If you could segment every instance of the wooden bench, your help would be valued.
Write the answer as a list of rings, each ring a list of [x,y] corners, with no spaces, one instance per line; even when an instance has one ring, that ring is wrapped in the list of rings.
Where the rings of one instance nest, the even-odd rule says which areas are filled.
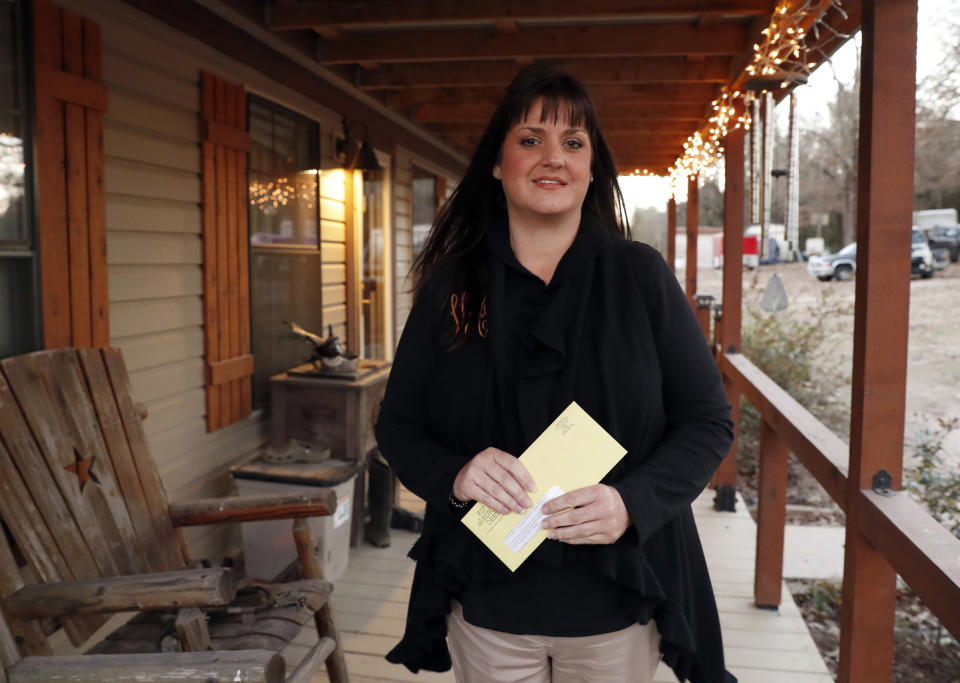
[[[283,497],[268,495],[169,504],[155,463],[150,455],[120,351],[106,348],[42,351],[0,361],[0,518],[5,526],[0,541],[0,682],[55,680],[88,681],[308,681],[323,662],[332,682],[348,682],[344,656],[328,600],[332,587],[324,580],[307,517],[332,513],[337,505],[332,491],[299,492]],[[298,581],[266,585],[236,580],[229,568],[198,568],[189,559],[180,526],[294,518],[293,530],[302,572]],[[53,657],[47,637],[61,626],[73,645],[81,648],[114,612],[139,612],[124,625],[79,657]],[[317,643],[287,678],[280,651],[312,617],[320,635]]]

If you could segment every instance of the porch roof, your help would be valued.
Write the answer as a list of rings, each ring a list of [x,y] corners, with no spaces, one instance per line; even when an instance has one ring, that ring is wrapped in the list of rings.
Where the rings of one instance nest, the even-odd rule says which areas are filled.
[[[560,63],[589,85],[619,170],[626,173],[643,168],[662,175],[683,151],[683,141],[706,124],[722,86],[742,88],[746,80],[744,68],[753,60],[754,47],[779,4],[774,0],[642,0],[627,2],[620,0],[488,0],[483,3],[465,3],[452,0],[356,0],[348,3],[329,0],[297,0],[267,2],[267,24],[277,33],[316,41],[316,59],[325,67],[400,114],[412,120],[465,154],[470,154],[496,104],[497,96],[520,66],[545,59]],[[845,15],[833,12],[825,20],[840,33],[848,33],[860,24],[860,1],[843,2]],[[820,45],[826,55],[843,42],[831,33]],[[790,7],[808,4],[801,0],[789,0]]]

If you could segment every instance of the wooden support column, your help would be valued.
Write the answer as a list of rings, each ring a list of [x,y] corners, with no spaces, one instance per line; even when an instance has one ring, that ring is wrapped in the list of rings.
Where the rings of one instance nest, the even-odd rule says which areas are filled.
[[[913,199],[915,76],[917,0],[868,0],[863,3],[857,211],[858,270],[856,284],[850,449],[838,683],[891,680],[896,578],[895,570],[861,533],[860,489],[871,489],[874,476],[881,469],[890,473],[893,491],[901,489],[910,282],[906,264],[911,250],[909,229]]]
[[[720,333],[720,346],[723,352],[740,351],[741,343],[742,299],[742,269],[744,218],[745,169],[745,132],[742,127],[729,132],[725,140],[725,180],[723,216],[723,276]],[[737,480],[736,460],[739,446],[738,441],[740,393],[729,379],[725,377],[724,384],[732,409],[732,416],[735,423],[735,438],[726,457],[718,469],[710,485],[714,488],[725,485],[735,487]],[[733,117],[737,118],[743,114],[742,102]]]
[[[688,177],[686,225],[686,244],[685,289],[688,300],[693,304],[693,298],[697,292],[697,252],[699,217],[699,190],[698,186],[699,174]]]
[[[760,608],[775,609],[780,605],[781,593],[786,505],[788,447],[764,419],[762,428],[760,453],[755,568],[755,605]]]
[[[671,270],[676,271],[676,238],[677,216],[677,209],[675,197],[671,196],[667,204],[667,248],[666,259]]]

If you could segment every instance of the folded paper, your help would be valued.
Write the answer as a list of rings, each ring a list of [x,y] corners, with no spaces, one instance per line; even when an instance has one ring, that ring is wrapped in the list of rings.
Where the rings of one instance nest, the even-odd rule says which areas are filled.
[[[522,513],[501,514],[479,502],[461,520],[512,572],[546,539],[547,532],[540,526],[544,516],[540,510],[546,502],[566,492],[598,483],[625,454],[626,450],[576,403],[572,402],[518,459],[534,480],[537,489],[530,495],[532,505]]]

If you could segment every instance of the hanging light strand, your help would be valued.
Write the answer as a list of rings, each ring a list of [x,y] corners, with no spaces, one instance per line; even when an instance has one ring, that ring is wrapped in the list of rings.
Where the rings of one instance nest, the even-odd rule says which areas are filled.
[[[846,20],[847,15],[841,6],[841,0],[805,0],[799,3],[781,0],[774,11],[770,23],[761,33],[762,39],[754,44],[754,56],[745,70],[749,84],[756,87],[732,91],[724,85],[720,96],[711,103],[712,113],[706,125],[688,138],[684,145],[684,151],[668,170],[672,189],[715,163],[724,152],[722,141],[730,131],[742,128],[748,131],[752,124],[749,105],[756,98],[756,91],[765,92],[773,87],[786,88],[792,83],[803,83],[817,64],[828,56],[821,46],[838,39],[847,39],[849,35],[840,33],[826,21],[831,10],[837,12]],[[742,100],[743,106],[738,114],[737,100]],[[821,38],[821,32],[826,33],[826,38]]]

